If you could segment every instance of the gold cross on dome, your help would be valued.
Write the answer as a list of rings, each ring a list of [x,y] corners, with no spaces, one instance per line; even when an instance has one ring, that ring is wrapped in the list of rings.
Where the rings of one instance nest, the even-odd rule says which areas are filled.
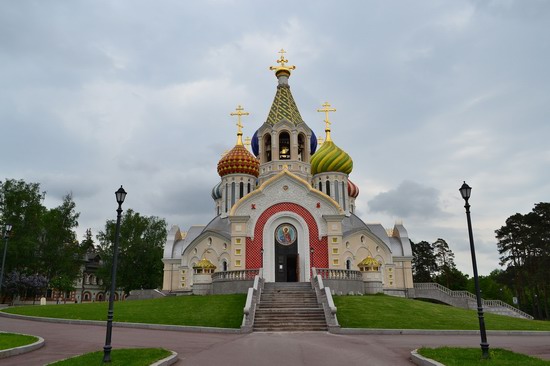
[[[281,55],[280,57],[276,62],[280,64],[280,66],[271,66],[270,69],[276,71],[276,73],[279,71],[284,70],[290,72],[288,71],[293,70],[297,67],[295,66],[286,66],[287,61],[289,60],[285,59],[284,54],[287,52],[283,49],[277,53],[280,53]]]
[[[237,125],[238,129],[238,134],[242,135],[242,128],[243,126],[241,122],[241,117],[244,116],[248,116],[249,114],[249,112],[244,112],[244,108],[240,105],[238,105],[235,112],[230,113],[231,116],[238,116],[238,121],[236,125]]]
[[[330,141],[330,126],[331,122],[329,120],[329,112],[336,112],[336,108],[329,108],[332,106],[327,102],[326,102],[321,106],[324,108],[316,110],[319,112],[324,112],[325,114],[325,121],[324,119],[325,125],[325,130],[327,134],[326,139],[326,141]]]

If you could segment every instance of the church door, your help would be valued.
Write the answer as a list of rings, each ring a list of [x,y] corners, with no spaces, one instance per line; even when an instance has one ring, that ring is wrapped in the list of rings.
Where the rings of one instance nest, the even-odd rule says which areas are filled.
[[[294,226],[289,224],[280,224],[275,231],[275,278],[276,282],[294,282],[298,281],[298,247],[297,232]]]

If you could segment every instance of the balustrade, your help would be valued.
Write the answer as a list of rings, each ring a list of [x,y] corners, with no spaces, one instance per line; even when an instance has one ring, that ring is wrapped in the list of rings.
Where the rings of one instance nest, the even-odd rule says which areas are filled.
[[[260,269],[247,269],[245,270],[237,270],[227,271],[215,272],[212,276],[212,282],[231,280],[230,281],[250,280],[254,280],[254,276],[259,275]]]
[[[321,278],[325,279],[344,280],[362,280],[362,275],[360,271],[354,270],[335,269],[323,268],[316,268],[316,273],[321,276]]]

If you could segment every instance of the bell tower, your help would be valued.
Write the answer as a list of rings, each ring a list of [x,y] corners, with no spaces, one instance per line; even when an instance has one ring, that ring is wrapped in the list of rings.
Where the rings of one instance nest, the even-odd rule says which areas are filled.
[[[303,120],[292,95],[288,81],[292,71],[297,67],[293,65],[287,65],[288,61],[284,55],[286,51],[280,50],[280,57],[277,61],[278,66],[271,66],[270,70],[274,71],[278,81],[276,94],[267,118],[263,125],[257,130],[252,139],[252,148],[255,155],[259,158],[260,166],[259,185],[283,169],[287,169],[307,181],[311,181],[311,170],[310,159],[317,147],[317,139],[314,133]]]

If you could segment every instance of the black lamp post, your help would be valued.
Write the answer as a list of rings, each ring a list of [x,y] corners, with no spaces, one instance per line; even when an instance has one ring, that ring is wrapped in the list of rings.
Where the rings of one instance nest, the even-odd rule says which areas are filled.
[[[111,363],[111,348],[112,350],[111,342],[114,301],[114,297],[116,289],[116,277],[117,263],[119,239],[121,218],[122,209],[121,206],[125,199],[127,193],[122,186],[115,192],[117,204],[118,202],[117,217],[115,239],[113,250],[113,259],[111,271],[111,287],[109,297],[106,338],[104,349],[103,363]]]
[[[489,343],[488,345],[484,319],[483,310],[477,269],[477,265],[475,251],[473,236],[470,213],[470,205],[468,202],[471,192],[471,187],[464,182],[459,190],[462,196],[465,201],[465,205],[467,220],[471,253],[474,277],[479,323],[481,339],[481,343],[480,344],[482,352],[482,358],[486,359],[489,358]]]
[[[0,293],[2,288],[4,270],[5,266],[5,262],[7,253],[8,241],[10,233],[12,229],[12,225],[10,224],[6,224],[4,234],[5,243],[4,248],[2,263],[2,267],[0,273]]]

